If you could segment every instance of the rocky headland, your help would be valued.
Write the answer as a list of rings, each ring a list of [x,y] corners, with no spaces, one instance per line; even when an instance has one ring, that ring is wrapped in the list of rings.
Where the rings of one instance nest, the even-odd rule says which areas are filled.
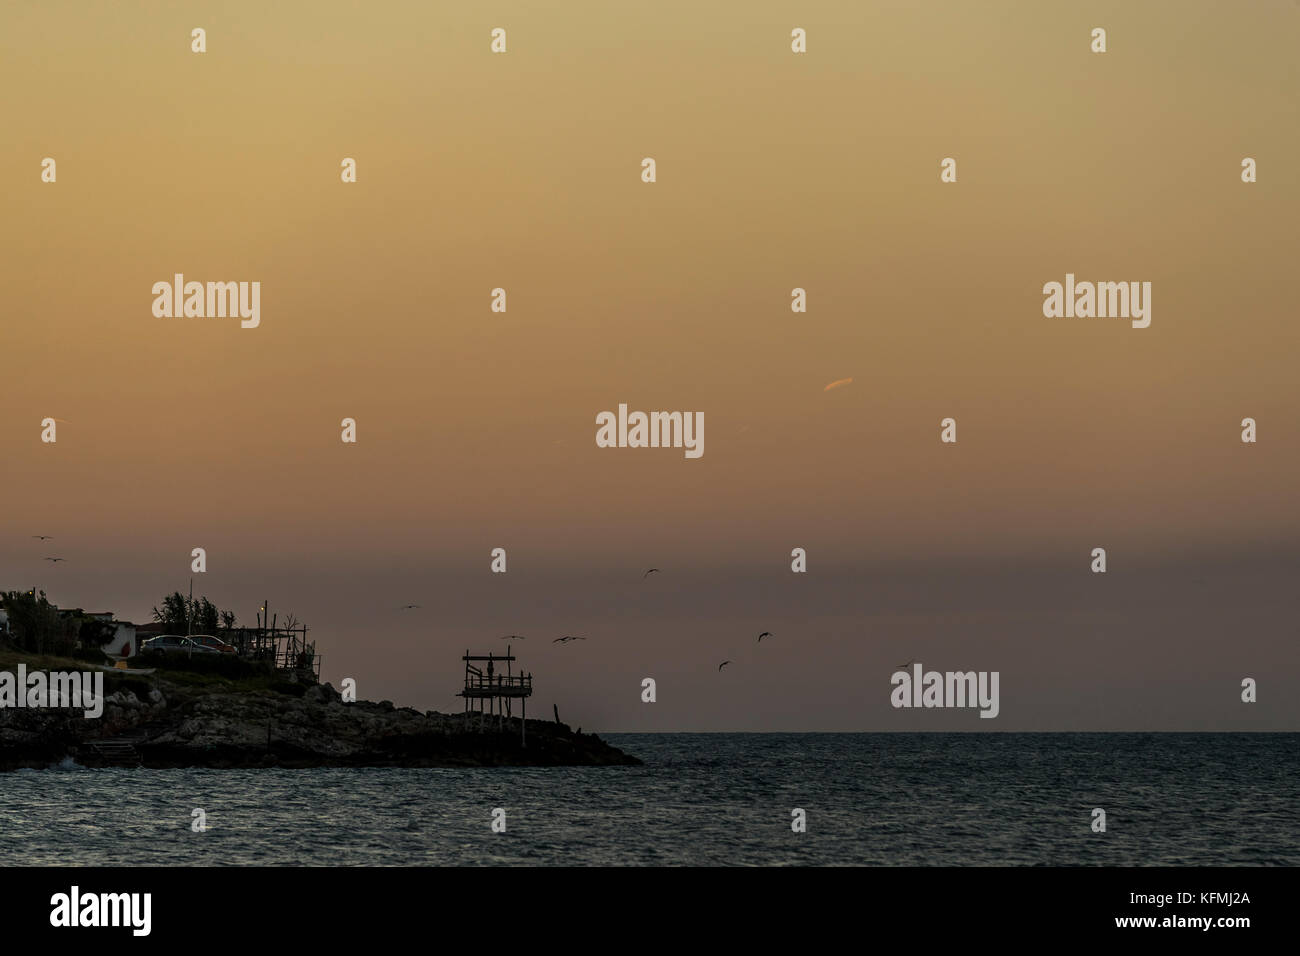
[[[522,742],[518,717],[504,722],[499,729],[491,716],[481,728],[479,717],[395,707],[390,701],[346,703],[330,684],[272,678],[233,680],[161,669],[145,676],[104,671],[104,704],[101,716],[87,719],[79,709],[0,708],[0,770],[50,766],[68,759],[85,766],[202,767],[320,767],[371,766],[432,767],[637,765],[640,761],[599,739],[555,721],[527,720],[526,743]]]

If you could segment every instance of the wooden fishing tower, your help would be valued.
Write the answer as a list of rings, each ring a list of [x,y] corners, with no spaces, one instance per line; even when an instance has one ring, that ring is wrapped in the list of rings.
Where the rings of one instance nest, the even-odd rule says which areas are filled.
[[[498,727],[512,716],[512,700],[519,699],[521,704],[521,744],[526,747],[526,700],[532,693],[532,673],[513,675],[513,664],[516,660],[508,647],[505,655],[471,655],[467,649],[463,659],[465,666],[464,689],[457,695],[465,698],[465,712],[467,719],[473,707],[472,701],[476,701],[480,717],[480,731],[489,717],[496,716]],[[486,671],[471,662],[487,662]],[[499,663],[504,663],[507,668],[506,674],[500,674]]]

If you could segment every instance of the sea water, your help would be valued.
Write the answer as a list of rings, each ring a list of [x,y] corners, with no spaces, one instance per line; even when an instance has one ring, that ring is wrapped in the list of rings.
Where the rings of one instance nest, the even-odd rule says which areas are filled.
[[[560,768],[227,770],[89,769],[70,764],[0,775],[0,864],[268,865],[1165,865],[1300,864],[1300,734],[965,734],[607,734],[605,739],[646,762],[642,767]],[[1106,832],[1091,829],[1096,807],[1106,811]],[[793,832],[795,809],[805,810],[806,832]],[[491,827],[497,809],[504,811],[505,833]],[[206,830],[195,831],[196,809],[202,809]]]

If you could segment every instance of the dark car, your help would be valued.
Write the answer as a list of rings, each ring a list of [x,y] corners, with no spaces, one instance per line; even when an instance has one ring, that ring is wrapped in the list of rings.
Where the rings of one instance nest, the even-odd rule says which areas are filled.
[[[212,635],[190,635],[188,639],[202,647],[218,651],[218,652],[228,654],[234,654],[238,651],[234,646]]]

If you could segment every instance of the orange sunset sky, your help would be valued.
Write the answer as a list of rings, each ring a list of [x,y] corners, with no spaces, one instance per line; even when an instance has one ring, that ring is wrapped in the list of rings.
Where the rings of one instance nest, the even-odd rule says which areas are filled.
[[[1300,713],[1297,576],[1300,571],[1300,336],[1295,303],[1300,5],[1293,3],[773,3],[7,3],[0,12],[0,254],[0,488],[0,589],[42,587],[53,601],[143,622],[166,591],[188,588],[191,548],[206,547],[209,570],[193,586],[250,625],[263,598],[311,625],[330,681],[356,677],[361,697],[455,710],[461,653],[503,649],[505,633],[538,685],[537,713],[595,730],[1296,730]],[[891,709],[889,673],[907,659],[940,670],[1000,670],[1001,715]],[[261,282],[261,327],[241,330],[238,319],[154,318],[151,286],[180,272],[189,280]],[[706,453],[595,447],[595,415],[618,408],[704,412]],[[1043,317],[1043,284],[1078,280],[1152,282],[1152,323]],[[42,418],[61,418],[56,445],[40,442]],[[1241,678],[1259,680],[1259,703],[1239,702]],[[940,444],[939,421],[957,419],[958,444]],[[508,573],[489,573],[492,548],[508,550]],[[791,28],[808,30],[808,53],[790,53]],[[1107,548],[1107,574],[1089,572],[1092,548]],[[358,420],[358,444],[340,442],[342,418]],[[790,572],[793,547],[808,550],[808,574]],[[358,183],[340,183],[342,158],[357,159]],[[939,182],[942,158],[957,159],[958,182]],[[1095,26],[1108,30],[1108,53],[1089,52]],[[808,313],[790,312],[792,288],[807,289]],[[658,702],[641,703],[641,678],[657,679]],[[496,26],[508,30],[508,53],[488,50]],[[1258,161],[1258,183],[1241,182],[1242,157]],[[207,53],[190,52],[192,28],[207,29]],[[489,311],[493,288],[507,289],[508,312]],[[642,157],[656,159],[658,182],[641,182]],[[1258,421],[1258,443],[1239,440],[1246,416]],[[57,183],[40,181],[45,156],[57,160]]]

